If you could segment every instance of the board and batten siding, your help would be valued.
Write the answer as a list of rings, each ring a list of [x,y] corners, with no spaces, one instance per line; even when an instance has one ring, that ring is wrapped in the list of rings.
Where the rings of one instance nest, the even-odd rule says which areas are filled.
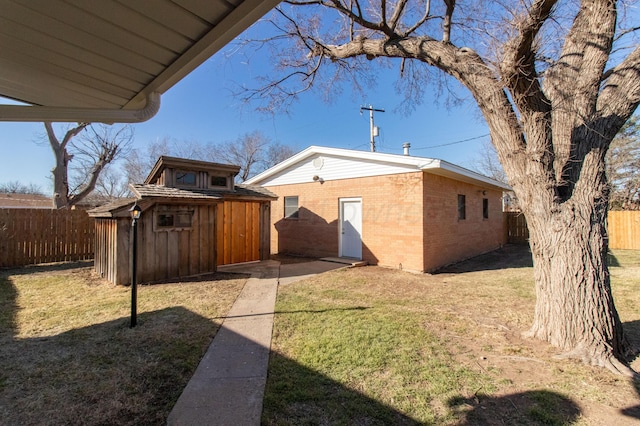
[[[172,210],[193,211],[191,228],[182,230],[176,229],[154,230],[155,210],[165,208],[159,204],[145,211],[138,223],[138,262],[137,279],[139,283],[160,281],[215,272],[218,265],[270,259],[270,202],[244,201],[225,201],[221,204],[172,206]],[[128,216],[119,218],[96,218],[96,241],[95,270],[102,277],[116,284],[127,285],[131,280],[130,270],[131,220]]]
[[[158,281],[215,272],[217,264],[216,239],[217,228],[216,224],[217,204],[207,205],[183,206],[179,208],[193,212],[191,229],[180,230],[154,230],[155,211],[158,206],[144,212],[138,222],[138,240],[137,281],[141,283]],[[96,234],[97,242],[95,270],[102,277],[116,284],[125,285],[131,282],[130,260],[131,234],[131,220],[127,218],[96,219]]]
[[[266,187],[313,182],[313,176],[318,176],[319,180],[326,181],[389,175],[415,172],[419,170],[418,162],[414,165],[368,160],[359,160],[323,154],[316,154],[295,165],[260,181],[260,185]]]
[[[217,236],[218,252],[217,259],[218,265],[222,265],[261,260],[261,203],[254,202],[234,201],[225,201],[222,206],[218,210],[218,223],[223,224]]]
[[[193,211],[191,228],[183,230],[154,230],[154,214],[147,214],[138,226],[138,281],[143,282],[161,281],[169,279],[215,272],[216,268],[216,224],[217,205],[199,205],[179,206],[180,209]]]

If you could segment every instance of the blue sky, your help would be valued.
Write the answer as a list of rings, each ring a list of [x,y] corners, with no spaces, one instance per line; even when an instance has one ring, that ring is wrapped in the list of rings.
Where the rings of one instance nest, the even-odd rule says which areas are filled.
[[[401,100],[393,87],[398,69],[381,69],[377,87],[364,95],[354,94],[347,90],[326,104],[317,93],[305,93],[292,107],[289,115],[270,116],[256,112],[248,105],[243,105],[230,93],[234,84],[257,85],[252,77],[262,73],[268,58],[257,58],[247,65],[242,55],[227,56],[227,51],[223,49],[163,95],[160,111],[149,121],[135,125],[135,147],[143,147],[157,139],[168,138],[180,141],[196,141],[202,143],[230,143],[247,133],[259,131],[271,140],[290,146],[299,151],[311,145],[369,150],[369,116],[367,111],[360,115],[360,107],[371,105],[375,108],[385,109],[385,113],[375,113],[375,124],[380,127],[380,136],[376,138],[377,151],[401,154],[403,142],[411,142],[413,155],[442,159],[469,168],[488,137],[488,130],[474,103],[470,101],[458,107],[446,109],[443,102],[435,103],[428,99],[409,116],[395,111]],[[0,122],[0,183],[19,181],[24,184],[36,184],[46,193],[51,192],[50,171],[53,166],[53,155],[44,137],[44,129],[42,123],[12,123]]]

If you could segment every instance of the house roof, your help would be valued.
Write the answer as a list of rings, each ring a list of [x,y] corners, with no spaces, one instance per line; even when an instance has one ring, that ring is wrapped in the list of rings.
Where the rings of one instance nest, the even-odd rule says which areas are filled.
[[[183,169],[193,171],[223,172],[232,174],[233,176],[237,175],[241,167],[233,165],[208,162],[204,161],[187,159],[167,156],[160,156],[146,179],[144,183],[148,184],[156,182],[163,170],[167,168]]]
[[[310,147],[269,169],[246,181],[247,184],[269,186],[291,183],[311,182],[315,180],[332,180],[418,171],[444,176],[456,180],[470,183],[483,187],[502,190],[511,190],[510,186],[478,173],[439,159],[401,155],[314,146]],[[333,165],[324,166],[324,159],[333,160]],[[334,160],[343,160],[341,164],[335,165],[340,162]],[[358,163],[361,167],[352,167]]]
[[[0,208],[28,208],[49,209],[53,209],[53,202],[51,198],[43,195],[31,194],[7,193],[0,193]]]
[[[35,2],[31,0],[0,0],[0,65],[0,96],[16,100],[28,105],[0,105],[0,121],[46,121],[139,122],[151,118],[159,108],[160,96],[275,6],[279,0],[164,0],[123,2],[119,0],[51,0]]]

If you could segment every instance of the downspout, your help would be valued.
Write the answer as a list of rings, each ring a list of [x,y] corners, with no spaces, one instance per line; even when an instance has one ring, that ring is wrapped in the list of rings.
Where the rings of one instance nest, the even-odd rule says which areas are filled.
[[[139,109],[113,109],[91,108],[57,107],[13,105],[0,105],[0,121],[27,122],[42,122],[46,121],[55,122],[79,122],[102,123],[110,124],[115,123],[138,123],[146,121],[150,119],[159,111],[161,100],[160,94],[156,92],[152,92],[146,96],[146,102],[144,107]]]

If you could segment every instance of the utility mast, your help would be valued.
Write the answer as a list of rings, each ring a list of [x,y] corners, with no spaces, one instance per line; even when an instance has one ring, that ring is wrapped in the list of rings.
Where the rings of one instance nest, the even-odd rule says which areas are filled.
[[[379,128],[374,125],[374,111],[379,112],[385,112],[385,109],[374,109],[370,104],[369,107],[360,107],[360,114],[364,110],[368,110],[370,113],[370,148],[371,152],[375,152],[375,138],[379,133]]]

